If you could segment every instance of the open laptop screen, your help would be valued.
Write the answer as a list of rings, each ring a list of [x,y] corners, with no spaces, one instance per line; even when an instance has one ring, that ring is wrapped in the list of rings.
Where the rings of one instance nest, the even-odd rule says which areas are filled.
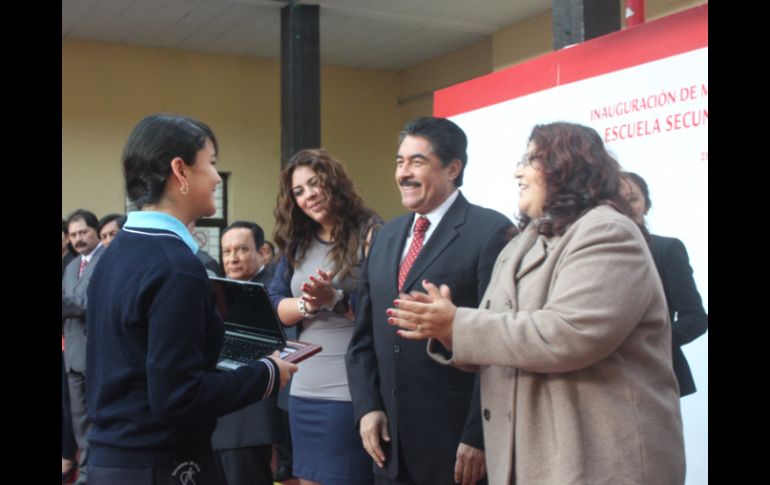
[[[285,342],[282,326],[277,319],[264,286],[259,283],[210,277],[211,281],[215,291],[218,309],[225,323],[226,330],[250,333],[255,333],[270,340]]]

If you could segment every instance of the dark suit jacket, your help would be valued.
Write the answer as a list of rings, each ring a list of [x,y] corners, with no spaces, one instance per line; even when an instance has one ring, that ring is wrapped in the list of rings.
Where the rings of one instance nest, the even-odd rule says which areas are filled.
[[[263,284],[267,290],[272,281],[275,270],[276,265],[274,262],[265,266],[252,280],[252,281]]]
[[[673,365],[680,389],[680,395],[683,396],[694,393],[696,389],[690,368],[681,347],[705,333],[708,327],[708,317],[703,307],[701,297],[698,292],[693,277],[693,273],[685,246],[679,239],[652,235],[649,245],[654,261],[662,282],[671,320]]]
[[[82,256],[77,256],[66,266],[62,280],[62,317],[64,321],[63,329],[65,340],[65,364],[68,371],[72,370],[85,374],[86,370],[86,327],[87,289],[96,264],[104,250],[104,246],[98,246],[89,262],[86,266],[82,275],[78,277]]]
[[[215,259],[208,253],[200,248],[196,253],[197,258],[202,261],[206,269],[210,270],[220,277],[223,276],[222,268],[219,262]]]
[[[433,361],[427,354],[424,341],[410,341],[396,335],[396,328],[386,322],[386,310],[398,296],[397,277],[402,251],[415,214],[411,213],[400,217],[383,226],[375,238],[363,272],[358,298],[357,322],[346,358],[348,376],[356,423],[371,410],[384,410],[388,418],[392,444],[383,443],[386,456],[385,470],[374,467],[374,472],[392,479],[399,474],[399,450],[401,446],[409,474],[419,484],[451,484],[457,448],[460,442],[482,449],[483,441],[477,376]],[[511,221],[498,212],[469,204],[460,193],[417,257],[404,284],[404,291],[424,290],[419,282],[426,278],[437,285],[446,284],[450,286],[454,303],[459,306],[477,307],[487,285],[497,255],[510,237]]]
[[[273,440],[273,421],[277,419],[277,395],[273,395],[269,397],[258,401],[232,413],[217,418],[217,425],[212,436],[212,448],[222,450],[257,446],[271,444]],[[263,284],[266,279],[271,279],[273,267],[268,266],[251,280]]]

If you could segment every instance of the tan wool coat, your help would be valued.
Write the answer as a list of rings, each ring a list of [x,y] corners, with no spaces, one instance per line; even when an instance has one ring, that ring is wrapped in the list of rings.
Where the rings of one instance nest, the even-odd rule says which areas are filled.
[[[428,344],[429,354],[440,362],[480,371],[485,450],[490,485],[514,484],[527,485],[627,485],[683,484],[685,463],[678,389],[671,361],[671,329],[663,290],[643,235],[632,221],[608,206],[598,206],[573,223],[563,236],[548,238],[537,234],[532,224],[500,252],[480,309],[458,308],[453,325],[453,353],[449,353],[433,339]]]

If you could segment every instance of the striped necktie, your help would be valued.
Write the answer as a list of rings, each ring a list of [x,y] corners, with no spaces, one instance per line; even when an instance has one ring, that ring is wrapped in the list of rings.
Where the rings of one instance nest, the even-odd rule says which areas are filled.
[[[80,278],[82,275],[86,266],[87,266],[88,262],[85,258],[86,257],[81,256],[78,278]]]
[[[398,291],[401,292],[407,276],[423,245],[425,233],[430,225],[430,221],[425,216],[420,216],[417,220],[413,232],[413,237],[408,252],[399,269],[398,280]]]

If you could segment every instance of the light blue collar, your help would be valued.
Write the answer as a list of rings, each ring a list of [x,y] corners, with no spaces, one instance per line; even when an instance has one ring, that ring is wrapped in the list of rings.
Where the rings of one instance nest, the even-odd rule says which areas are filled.
[[[199,250],[199,247],[186,227],[182,222],[167,213],[154,211],[136,211],[129,212],[126,221],[125,226],[130,227],[156,229],[166,230],[175,234],[180,237],[185,244],[191,249],[194,254]]]

